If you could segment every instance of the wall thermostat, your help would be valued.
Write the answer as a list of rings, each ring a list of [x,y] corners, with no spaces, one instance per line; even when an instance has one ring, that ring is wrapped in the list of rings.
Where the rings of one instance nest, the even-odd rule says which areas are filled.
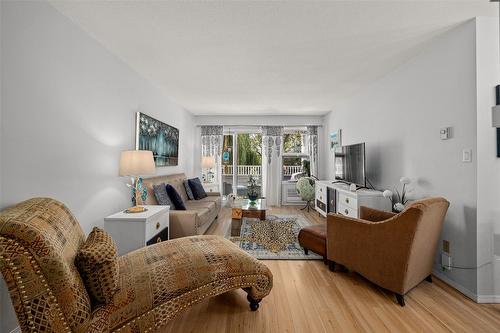
[[[440,129],[440,137],[442,140],[446,140],[450,138],[451,136],[451,127],[445,127]]]

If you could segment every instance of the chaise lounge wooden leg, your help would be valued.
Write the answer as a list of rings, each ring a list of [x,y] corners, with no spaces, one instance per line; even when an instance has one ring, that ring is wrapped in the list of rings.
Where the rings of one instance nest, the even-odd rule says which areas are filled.
[[[432,276],[430,275],[426,277],[425,280],[431,283],[432,283]]]
[[[304,247],[304,251],[305,255],[308,255],[309,250],[305,248]]]
[[[403,307],[404,305],[405,307],[405,303],[404,296],[399,294],[395,294],[398,304]]]
[[[253,299],[248,293],[247,297],[247,301],[248,300],[250,304],[249,303],[251,311],[255,311],[259,308],[259,304],[261,300],[257,300]]]
[[[323,261],[326,266],[328,264],[328,260],[326,256],[323,256]]]
[[[329,266],[329,270],[333,272],[335,271],[335,269],[336,263],[333,261],[329,261],[328,266]]]

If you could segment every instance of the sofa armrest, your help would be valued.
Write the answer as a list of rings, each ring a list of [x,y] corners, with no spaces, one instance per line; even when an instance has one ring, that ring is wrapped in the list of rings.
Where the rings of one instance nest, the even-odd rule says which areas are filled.
[[[221,193],[219,192],[206,192],[208,196],[221,196]]]
[[[397,213],[383,211],[363,206],[361,206],[360,209],[360,219],[361,219],[374,222],[378,222],[386,220],[395,216],[396,214]]]

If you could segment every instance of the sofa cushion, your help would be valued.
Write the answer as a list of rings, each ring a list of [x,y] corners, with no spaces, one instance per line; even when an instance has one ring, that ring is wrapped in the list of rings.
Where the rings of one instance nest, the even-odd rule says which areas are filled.
[[[166,205],[170,206],[170,210],[175,210],[175,207],[170,199],[170,198],[166,190],[166,183],[162,183],[158,185],[153,185],[153,192],[158,204],[161,205]]]
[[[118,289],[118,276],[117,249],[110,235],[100,228],[95,227],[89,235],[86,241],[80,249],[76,257],[76,264],[81,275],[87,290],[96,303],[109,303]]]
[[[169,184],[166,185],[166,190],[173,204],[177,210],[186,210],[186,208],[183,200],[181,196],[173,186]]]
[[[183,183],[187,196],[189,200],[195,200],[194,197],[193,193],[189,185],[189,181],[187,179],[183,181]]]
[[[190,186],[195,200],[199,200],[207,197],[207,195],[199,178],[194,178],[188,180]]]

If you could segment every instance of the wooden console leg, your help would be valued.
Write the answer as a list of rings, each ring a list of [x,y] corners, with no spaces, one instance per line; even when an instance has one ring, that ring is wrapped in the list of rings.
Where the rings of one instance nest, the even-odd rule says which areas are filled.
[[[308,249],[304,248],[304,254],[307,255],[308,255],[308,251],[310,251]]]
[[[403,307],[404,305],[405,307],[405,303],[404,296],[399,294],[395,294],[396,298],[397,301],[399,305]]]
[[[336,263],[333,261],[329,261],[328,266],[329,266],[329,270],[333,272],[335,271],[335,269]]]
[[[426,277],[425,280],[431,283],[432,283],[432,276],[430,275]]]
[[[249,303],[251,311],[255,311],[259,308],[259,304],[261,300],[254,300],[248,293],[247,297],[247,301],[248,300],[250,304]]]

